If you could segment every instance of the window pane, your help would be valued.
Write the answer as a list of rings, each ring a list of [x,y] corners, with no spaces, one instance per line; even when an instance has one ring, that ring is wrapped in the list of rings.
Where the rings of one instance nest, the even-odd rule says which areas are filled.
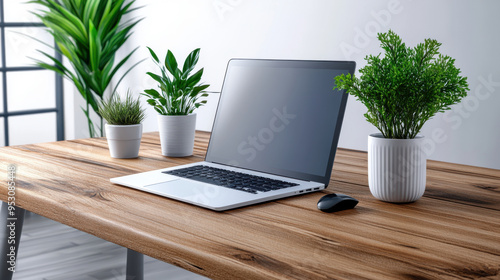
[[[5,135],[4,132],[4,118],[2,117],[0,117],[0,147],[1,147],[5,146],[4,135]]]
[[[14,111],[34,109],[55,108],[55,73],[48,70],[39,70],[35,71],[30,71],[8,72],[7,75],[7,85],[8,107],[8,111]]]
[[[56,141],[56,113],[46,113],[44,114],[40,114],[17,116],[9,117],[9,130],[10,146],[17,145],[39,143]]]
[[[34,11],[40,10],[41,5],[31,4],[33,3],[27,3],[30,1],[16,0],[4,0],[4,10],[5,22],[40,22],[40,20],[29,12]]]
[[[15,28],[5,28],[6,58],[6,67],[19,66],[32,66],[35,64],[33,58],[47,62],[51,62],[36,50],[44,51],[50,55],[54,55],[54,50],[51,48],[32,38],[28,37],[29,36],[33,37],[53,47],[53,37],[48,33],[44,27],[19,27]]]

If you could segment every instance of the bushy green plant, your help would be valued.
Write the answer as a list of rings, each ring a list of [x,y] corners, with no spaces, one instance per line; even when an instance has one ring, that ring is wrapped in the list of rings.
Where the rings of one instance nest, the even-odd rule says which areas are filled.
[[[98,114],[98,102],[102,100],[106,91],[112,79],[120,68],[126,63],[137,48],[130,52],[115,64],[115,55],[117,51],[127,40],[131,34],[131,30],[140,20],[133,19],[122,22],[123,16],[135,10],[132,6],[136,0],[34,0],[29,2],[38,4],[46,8],[35,13],[48,28],[48,32],[54,37],[57,48],[47,45],[64,56],[72,67],[70,68],[63,65],[63,61],[47,53],[40,51],[51,62],[36,61],[39,66],[52,70],[72,81],[86,102],[86,107],[82,108],[87,118],[90,137],[96,137],[98,130],[103,137],[102,117]],[[95,128],[90,116],[90,107],[100,116],[100,125]],[[125,72],[116,84],[115,89],[127,73],[139,63],[136,63]]]
[[[189,54],[185,60],[183,65],[182,70],[178,68],[178,64],[172,52],[168,50],[163,64],[152,49],[148,47],[153,60],[160,70],[160,75],[149,72],[146,73],[158,83],[159,92],[155,89],[149,89],[144,91],[143,95],[149,98],[147,101],[160,115],[187,115],[193,112],[197,108],[206,103],[206,100],[199,101],[199,98],[208,96],[208,94],[201,92],[210,85],[200,83],[203,72],[203,67],[191,76],[190,74],[194,69],[198,61],[200,49],[196,49]]]
[[[98,104],[98,111],[101,116],[106,120],[108,124],[113,125],[129,125],[140,124],[144,120],[145,116],[145,111],[142,107],[139,99],[134,99],[129,91],[127,93],[125,98],[122,102],[120,95],[116,93],[104,100]]]
[[[406,47],[399,36],[390,30],[386,33],[379,33],[378,38],[385,53],[385,57],[369,55],[365,58],[367,65],[359,71],[361,75],[359,79],[353,75],[340,75],[335,78],[336,88],[345,90],[354,96],[366,106],[368,111],[365,115],[366,119],[380,130],[385,138],[411,139],[416,137],[424,124],[437,113],[450,109],[450,105],[458,103],[467,95],[468,87],[467,78],[460,76],[461,71],[453,65],[455,60],[439,53],[440,43],[432,39],[427,39],[413,48]]]

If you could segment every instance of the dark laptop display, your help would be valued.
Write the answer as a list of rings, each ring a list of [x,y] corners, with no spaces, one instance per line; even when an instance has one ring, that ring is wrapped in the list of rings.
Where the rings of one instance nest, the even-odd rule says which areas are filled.
[[[341,74],[354,73],[355,62],[311,61],[260,60],[234,59],[229,62],[210,141],[205,161],[244,168],[303,180],[315,181],[328,184],[347,100],[347,93],[332,90],[335,85],[334,77]]]

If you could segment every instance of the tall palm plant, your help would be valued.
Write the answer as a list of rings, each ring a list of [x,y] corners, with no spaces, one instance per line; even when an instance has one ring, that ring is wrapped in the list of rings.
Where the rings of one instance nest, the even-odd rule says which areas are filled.
[[[72,69],[65,66],[62,61],[53,56],[42,51],[38,51],[49,59],[49,63],[36,59],[37,65],[56,72],[72,81],[86,102],[86,108],[81,107],[87,118],[90,137],[96,137],[98,130],[103,137],[103,120],[98,111],[98,103],[103,100],[104,94],[110,85],[112,79],[120,68],[125,64],[137,49],[137,47],[115,64],[115,56],[117,51],[127,40],[131,34],[131,30],[141,19],[123,20],[123,16],[139,8],[131,8],[136,0],[33,0],[29,3],[36,3],[46,8],[33,13],[48,27],[48,32],[54,37],[56,45],[55,50],[66,57]],[[100,117],[100,126],[95,127],[91,119],[90,108]],[[128,69],[121,77],[112,91],[113,93],[126,74],[140,62],[140,61]]]

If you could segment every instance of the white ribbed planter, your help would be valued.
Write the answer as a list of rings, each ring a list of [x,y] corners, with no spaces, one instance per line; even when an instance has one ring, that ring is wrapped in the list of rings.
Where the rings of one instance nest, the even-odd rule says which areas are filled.
[[[196,120],[196,114],[189,114],[191,115],[177,116],[158,115],[158,120],[162,155],[173,157],[185,157],[193,154]]]
[[[406,203],[416,201],[424,194],[426,182],[426,156],[422,148],[424,137],[418,136],[414,139],[385,139],[380,132],[368,136],[368,173],[369,187],[373,196],[383,201],[398,203]]]
[[[138,156],[142,134],[142,124],[130,125],[113,125],[105,124],[106,136],[111,157],[116,158],[137,158]]]

